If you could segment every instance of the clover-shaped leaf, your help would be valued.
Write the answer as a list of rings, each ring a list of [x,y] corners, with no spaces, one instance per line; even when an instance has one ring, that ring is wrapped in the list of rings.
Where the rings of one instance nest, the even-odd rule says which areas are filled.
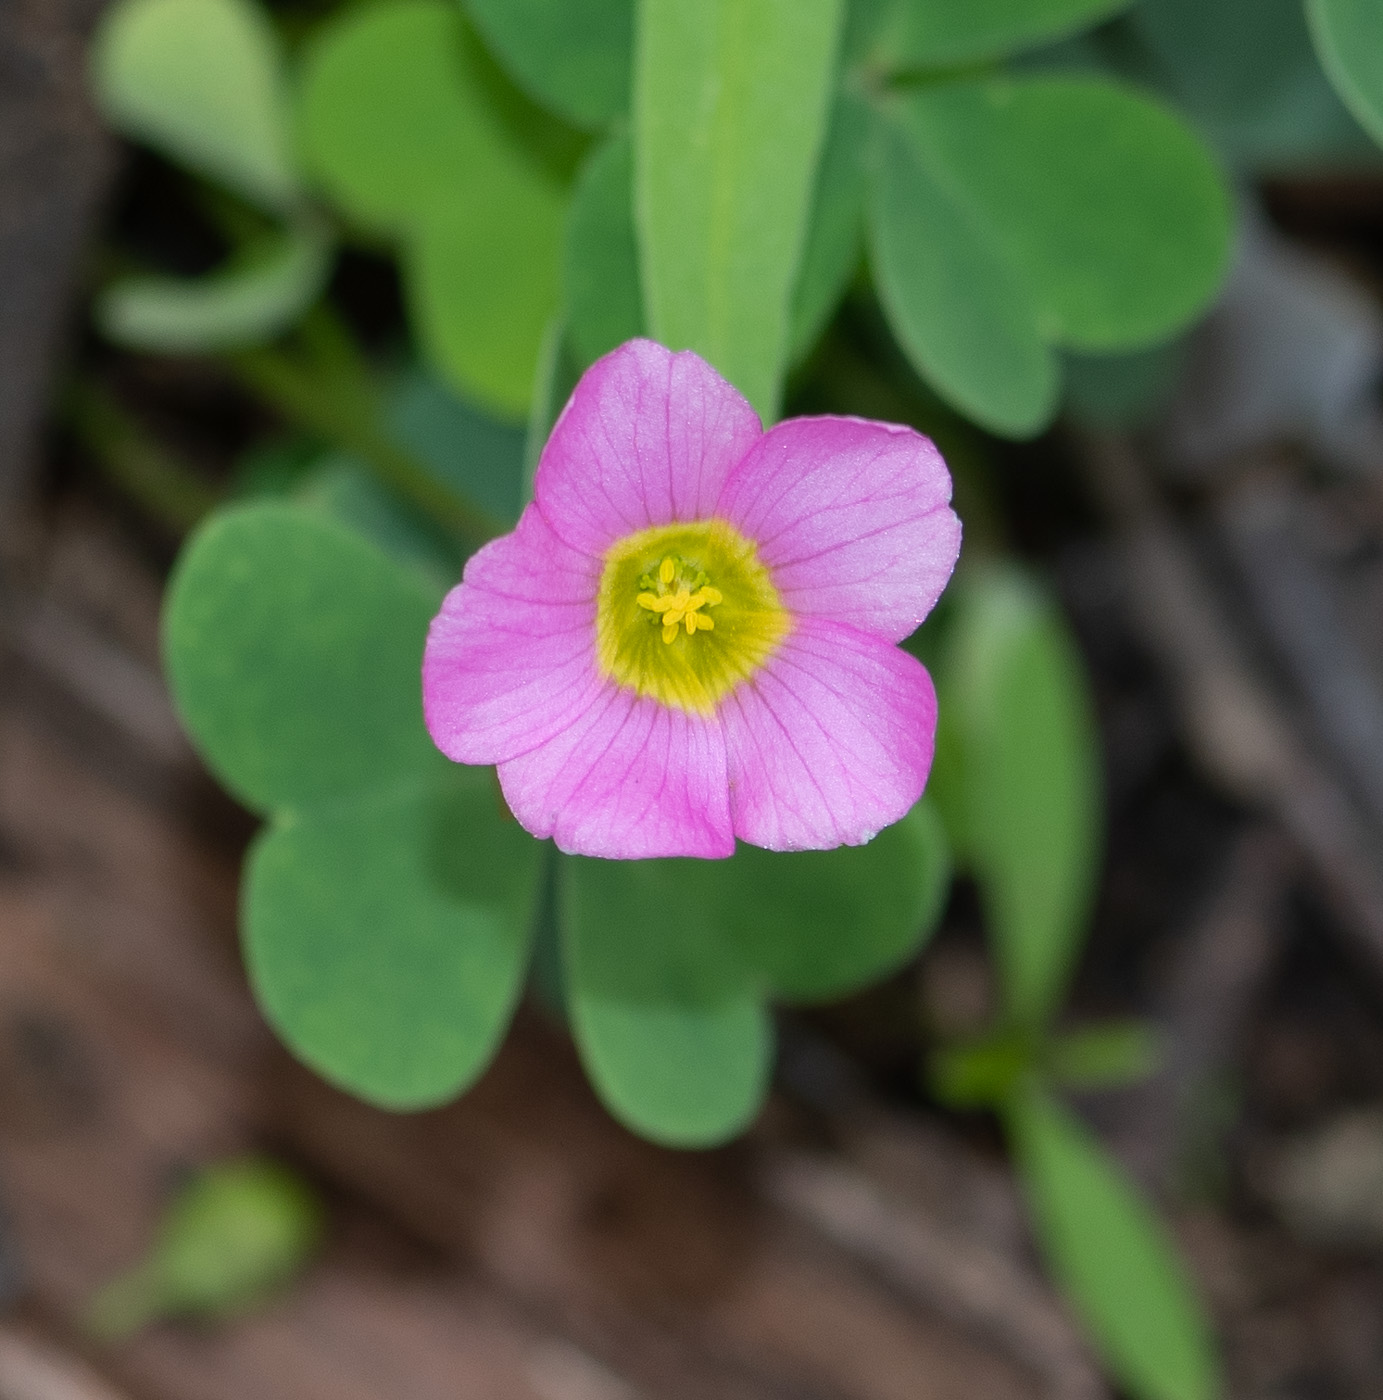
[[[325,190],[352,219],[398,241],[412,319],[433,362],[462,390],[506,417],[521,418],[530,400],[544,330],[557,307],[561,242],[568,176],[578,148],[571,135],[525,100],[495,67],[457,7],[442,0],[403,0],[348,10],[318,31],[305,60],[299,115],[304,156]]]
[[[465,0],[471,18],[514,78],[533,98],[583,128],[599,129],[627,110],[634,25],[633,0]]]
[[[1039,43],[1048,42],[1070,35],[1127,7],[1131,0],[967,0],[959,5],[953,0],[893,0],[879,21],[873,45],[876,57],[900,67],[941,68],[996,58]]]
[[[1377,142],[1383,145],[1383,10],[1370,0],[1306,0],[1306,10],[1317,52],[1334,87],[1352,114]]]
[[[1216,167],[1199,141],[1176,116],[1147,97],[1102,78],[1038,76],[961,81],[930,86],[895,102],[883,115],[882,148],[873,206],[873,247],[883,302],[900,339],[920,369],[942,393],[987,427],[1020,437],[1039,431],[1055,412],[1058,384],[1053,347],[1098,351],[1130,350],[1168,338],[1207,306],[1228,267],[1231,205]]]
[[[422,724],[418,678],[424,638],[441,593],[416,572],[329,518],[299,506],[265,503],[231,508],[211,520],[189,543],[172,581],[165,619],[166,665],[179,711],[209,764],[230,790],[272,818],[247,867],[243,931],[251,976],[262,1007],[290,1047],[325,1076],[374,1102],[393,1107],[420,1107],[453,1096],[483,1069],[508,1021],[526,969],[540,847],[509,818],[487,774],[451,768],[435,751]]]
[[[266,16],[252,0],[123,0],[110,8],[93,42],[93,71],[97,100],[107,118],[119,130],[193,170],[223,184],[272,214],[292,212],[301,197],[288,134],[286,86],[278,43]]]
[[[613,1113],[643,1135],[672,1145],[705,1146],[733,1136],[755,1115],[765,1091],[771,1042],[765,1000],[816,1001],[850,992],[892,970],[917,951],[936,923],[950,868],[940,827],[925,802],[866,846],[786,854],[743,847],[727,861],[677,860],[614,862],[569,858],[561,867],[567,993],[575,1035],[592,1080]]]

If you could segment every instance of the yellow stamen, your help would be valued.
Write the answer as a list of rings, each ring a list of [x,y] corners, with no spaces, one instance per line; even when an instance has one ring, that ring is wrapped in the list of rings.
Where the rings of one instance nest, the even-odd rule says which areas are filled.
[[[688,712],[707,715],[736,684],[754,674],[775,651],[792,623],[752,542],[723,520],[709,520],[649,528],[618,540],[606,554],[600,585],[597,615],[597,649],[600,672],[622,686]]]

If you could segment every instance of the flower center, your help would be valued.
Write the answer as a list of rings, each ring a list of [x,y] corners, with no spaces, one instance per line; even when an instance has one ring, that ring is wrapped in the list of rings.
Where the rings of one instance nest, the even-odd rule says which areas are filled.
[[[709,715],[726,693],[761,667],[790,629],[790,618],[753,543],[725,521],[715,520],[655,527],[626,536],[608,549],[599,589],[597,615],[597,658],[602,673],[638,693],[686,711]]]
[[[702,611],[723,603],[723,593],[709,584],[705,570],[689,565],[685,560],[668,555],[661,562],[656,576],[646,573],[638,579],[642,590],[636,597],[637,604],[650,612],[649,622],[661,625],[661,634],[664,644],[671,644],[677,636],[679,624],[685,624],[687,636],[692,636],[699,630],[714,630],[714,621],[710,614]]]

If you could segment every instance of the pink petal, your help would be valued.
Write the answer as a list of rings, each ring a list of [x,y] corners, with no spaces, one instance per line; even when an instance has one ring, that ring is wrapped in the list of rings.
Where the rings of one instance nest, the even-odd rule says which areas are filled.
[[[894,643],[911,633],[930,612],[950,576],[960,549],[960,522],[950,508],[951,479],[932,441],[905,427],[853,418],[820,417],[785,420],[762,437],[730,474],[716,511],[756,542],[787,608],[796,615],[834,619]]]
[[[552,836],[560,849],[569,853],[619,859],[671,856],[727,857],[733,853],[724,738],[719,723],[670,708],[609,684],[574,722],[539,748],[499,765],[498,774],[506,799],[520,823],[536,837]]]
[[[544,742],[579,717],[603,684],[595,668],[594,635],[600,562],[567,547],[553,533],[540,512],[530,504],[513,533],[488,543],[467,562],[462,582],[448,594],[430,629],[423,662],[423,701],[426,724],[437,746],[452,760],[469,763],[492,763],[511,758]]]
[[[726,731],[734,831],[742,840],[774,850],[818,849],[865,842],[907,813],[922,793],[931,764],[936,720],[935,692],[925,668],[911,655],[841,623],[800,618],[795,629],[760,673],[727,696],[718,712]]]
[[[536,478],[536,500],[555,530],[573,547],[598,556],[620,536],[654,525],[708,518],[713,512],[727,474],[762,434],[758,417],[743,396],[693,352],[674,353],[649,340],[633,340],[597,361],[581,378],[542,452]]]

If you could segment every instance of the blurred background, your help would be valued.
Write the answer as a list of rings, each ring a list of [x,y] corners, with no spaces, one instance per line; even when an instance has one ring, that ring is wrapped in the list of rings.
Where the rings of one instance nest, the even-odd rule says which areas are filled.
[[[256,823],[207,776],[176,718],[160,673],[159,598],[184,537],[224,500],[303,490],[377,533],[376,502],[322,453],[342,444],[251,356],[138,347],[92,301],[134,268],[198,278],[235,249],[244,213],[97,109],[88,61],[97,0],[9,0],[0,24],[0,1400],[343,1400],[380,1396],[514,1400],[838,1400],[1211,1395],[1216,1386],[1129,1361],[1088,1319],[1100,1276],[1034,1233],[986,1089],[1009,1050],[986,1037],[999,1004],[981,893],[962,868],[926,950],[876,988],[828,1007],[782,1012],[773,1094],[746,1136],[714,1152],[678,1153],[636,1139],[596,1101],[551,1001],[532,994],[480,1084],[452,1106],[407,1116],[365,1106],[291,1060],[256,1011],[237,952],[237,880]],[[1209,1317],[1228,1395],[1266,1400],[1367,1400],[1383,1390],[1383,156],[1333,92],[1295,0],[1145,0],[1013,60],[1022,72],[1095,71],[1160,92],[1213,151],[1236,212],[1231,268],[1207,313],[1151,350],[1104,356],[1063,352],[1060,411],[1020,442],[927,383],[858,251],[785,385],[787,412],[844,411],[909,422],[934,435],[953,466],[969,561],[1004,559],[1074,644],[1075,690],[1090,700],[1098,821],[1092,904],[1061,1025],[1105,1025],[1105,1039],[1070,1040],[1054,1074],[1107,1153],[1161,1210]],[[526,422],[466,393],[415,350],[396,248],[346,230],[319,299],[390,386],[390,435],[503,518],[519,501]],[[345,7],[304,0],[270,12],[288,53]],[[935,639],[917,644],[945,676],[945,604]]]

